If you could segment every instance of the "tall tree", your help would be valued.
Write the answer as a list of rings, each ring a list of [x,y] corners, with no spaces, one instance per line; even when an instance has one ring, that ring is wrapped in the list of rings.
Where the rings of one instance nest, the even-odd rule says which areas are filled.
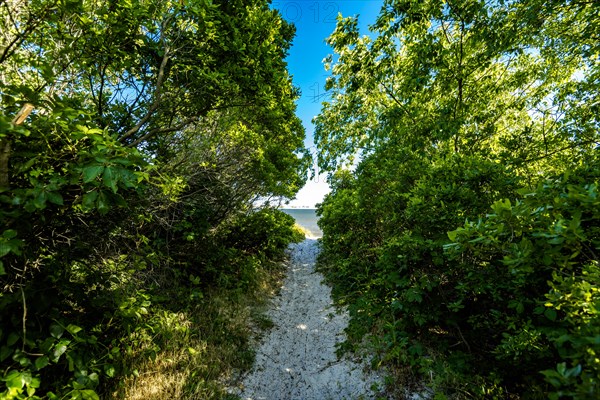
[[[597,394],[589,377],[597,375],[598,364],[582,356],[575,338],[566,345],[557,338],[562,331],[581,337],[577,318],[556,318],[553,310],[542,316],[546,299],[560,286],[565,299],[580,286],[597,280],[587,267],[593,257],[579,252],[580,239],[530,239],[559,228],[567,219],[574,230],[581,225],[581,240],[589,244],[598,236],[592,226],[597,218],[575,193],[593,193],[597,184],[599,132],[597,109],[599,7],[589,2],[555,1],[526,1],[434,0],[428,1],[386,0],[369,36],[360,37],[357,17],[340,18],[328,41],[334,51],[325,64],[331,75],[326,84],[332,95],[315,119],[320,166],[330,172],[333,190],[320,207],[323,242],[322,266],[351,310],[350,337],[359,338],[370,331],[380,333],[386,360],[438,375],[437,388],[455,394],[454,377],[466,382],[470,395],[509,397],[513,393],[590,398]],[[574,257],[570,263],[523,261],[527,254],[542,254],[547,251]],[[465,223],[470,236],[457,245],[455,228]],[[573,276],[572,287],[566,290],[556,271]],[[568,308],[587,315],[587,307],[575,301]],[[532,206],[520,196],[526,192],[536,200]],[[564,240],[572,240],[559,250],[549,247]],[[446,250],[459,246],[463,251],[451,257]],[[561,210],[544,219],[553,207]],[[548,192],[556,193],[554,204]],[[527,342],[534,350],[524,351]]]
[[[135,313],[123,310],[149,303],[147,293],[156,287],[139,276],[141,270],[193,266],[193,273],[211,283],[225,281],[222,276],[253,268],[280,251],[291,235],[289,219],[269,211],[252,214],[256,198],[293,197],[305,180],[308,159],[304,145],[304,129],[295,113],[298,90],[293,86],[284,61],[296,29],[264,0],[196,0],[174,1],[142,0],[34,0],[0,0],[0,288],[0,362],[2,366],[0,397],[19,398],[44,390],[80,398],[95,398],[91,391],[98,386],[98,374],[111,379],[115,370],[103,371],[99,360],[114,357],[106,350],[137,329]],[[242,242],[231,239],[246,232],[244,224],[263,229]],[[100,339],[89,332],[99,329],[108,332]],[[73,340],[60,337],[68,326]],[[189,277],[192,269],[175,275]]]

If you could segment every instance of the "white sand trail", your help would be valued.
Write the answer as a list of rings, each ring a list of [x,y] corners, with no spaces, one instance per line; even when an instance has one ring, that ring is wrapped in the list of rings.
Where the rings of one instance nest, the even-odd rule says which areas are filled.
[[[257,352],[254,370],[244,377],[241,392],[237,393],[245,400],[285,400],[372,399],[376,397],[372,390],[374,383],[382,388],[381,379],[373,373],[366,373],[364,363],[357,363],[347,358],[338,360],[335,353],[335,345],[345,339],[343,329],[347,326],[348,318],[347,313],[337,313],[332,304],[330,288],[322,283],[322,275],[314,271],[316,258],[319,248],[316,240],[307,238],[304,242],[290,246],[291,258],[288,269],[288,273],[279,296],[274,301],[274,307],[267,313],[274,323],[274,327],[263,340]]]

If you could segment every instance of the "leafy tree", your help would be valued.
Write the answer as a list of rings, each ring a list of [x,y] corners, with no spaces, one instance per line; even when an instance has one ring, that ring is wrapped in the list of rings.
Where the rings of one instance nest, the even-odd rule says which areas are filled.
[[[284,59],[295,29],[264,1],[183,1],[11,0],[0,2],[0,323],[0,362],[2,369],[0,392],[5,398],[57,397],[98,398],[98,393],[108,392],[111,380],[134,373],[125,360],[149,342],[151,330],[160,330],[164,284],[155,276],[169,275],[177,288],[174,303],[184,306],[188,295],[197,300],[200,276],[205,287],[224,284],[250,291],[259,267],[264,268],[295,238],[290,220],[272,210],[252,211],[256,198],[293,197],[306,178],[307,156],[303,145],[304,131],[294,111],[298,90],[292,86]],[[258,229],[251,243],[230,239],[252,227]],[[237,268],[248,271],[242,278]]]
[[[543,212],[556,206],[568,214],[587,209],[586,201],[564,204],[538,193],[537,203],[522,199],[521,188],[532,194],[539,185],[547,185],[558,193],[586,193],[597,184],[598,121],[597,116],[597,64],[598,6],[583,2],[553,2],[415,1],[386,0],[369,36],[359,37],[357,17],[340,18],[328,42],[335,52],[324,65],[332,74],[327,83],[332,100],[324,103],[321,114],[315,118],[320,167],[330,172],[333,190],[319,208],[324,235],[321,267],[335,285],[338,300],[349,303],[352,319],[348,334],[357,342],[370,332],[381,347],[383,360],[432,376],[435,391],[460,396],[466,383],[468,395],[505,397],[522,396],[594,398],[595,365],[584,361],[577,349],[568,355],[560,341],[551,342],[567,332],[577,332],[596,317],[583,320],[573,316],[591,314],[578,300],[592,283],[597,266],[588,259],[574,261],[567,280],[555,278],[550,270],[536,265],[553,252],[543,241],[514,242],[529,229],[552,230],[558,223]],[[516,207],[521,228],[507,231],[508,219],[490,226],[489,205],[510,207],[517,198],[529,205]],[[538,278],[510,275],[508,251],[518,260],[524,253],[532,257],[521,264]],[[566,319],[543,316],[546,299],[556,299],[570,313]],[[456,238],[455,228],[466,221],[471,235],[455,247],[449,246]],[[576,259],[581,244],[571,241],[563,249]],[[582,229],[583,241],[594,236],[593,230]],[[574,293],[572,303],[567,304],[567,293]],[[357,160],[352,173],[345,168]],[[482,240],[489,251],[478,247]],[[477,255],[471,256],[471,242]]]

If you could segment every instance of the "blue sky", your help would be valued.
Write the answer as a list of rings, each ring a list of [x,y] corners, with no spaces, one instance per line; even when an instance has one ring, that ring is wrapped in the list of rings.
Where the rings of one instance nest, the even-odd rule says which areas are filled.
[[[327,55],[332,53],[332,49],[326,45],[325,40],[335,28],[336,17],[340,13],[344,16],[359,15],[359,27],[363,35],[368,33],[368,25],[374,22],[384,0],[342,0],[338,1],[298,0],[293,1],[281,0],[273,0],[272,7],[278,9],[286,20],[294,23],[296,27],[296,35],[287,60],[290,73],[293,77],[294,84],[301,89],[302,95],[298,102],[297,114],[302,119],[307,135],[305,144],[314,154],[316,150],[313,140],[314,128],[310,120],[319,113],[322,101],[326,99],[327,94],[324,90],[325,80],[327,74],[323,67],[322,61]],[[309,182],[298,194],[297,199],[291,202],[289,206],[300,207],[314,207],[315,203],[320,202],[329,189],[325,181],[325,177],[321,175]]]

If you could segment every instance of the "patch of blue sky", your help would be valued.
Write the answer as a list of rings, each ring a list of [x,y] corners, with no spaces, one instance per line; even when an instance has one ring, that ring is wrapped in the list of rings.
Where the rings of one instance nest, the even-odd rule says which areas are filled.
[[[328,100],[329,95],[325,89],[325,82],[329,74],[324,68],[323,61],[327,56],[333,53],[332,48],[326,44],[326,38],[334,31],[338,15],[345,17],[359,15],[358,25],[361,35],[369,35],[369,25],[374,23],[383,4],[383,0],[342,0],[338,1],[316,0],[276,0],[272,2],[272,7],[278,10],[286,20],[293,23],[296,27],[296,36],[287,58],[289,70],[293,78],[294,85],[300,88],[301,96],[297,103],[298,107],[297,114],[301,119],[306,130],[306,135],[305,145],[313,155],[316,174],[298,194],[296,199],[291,202],[289,206],[298,207],[313,207],[330,191],[326,181],[325,175],[320,173],[316,164],[316,147],[314,143],[314,127],[311,120],[320,112],[322,102]]]

